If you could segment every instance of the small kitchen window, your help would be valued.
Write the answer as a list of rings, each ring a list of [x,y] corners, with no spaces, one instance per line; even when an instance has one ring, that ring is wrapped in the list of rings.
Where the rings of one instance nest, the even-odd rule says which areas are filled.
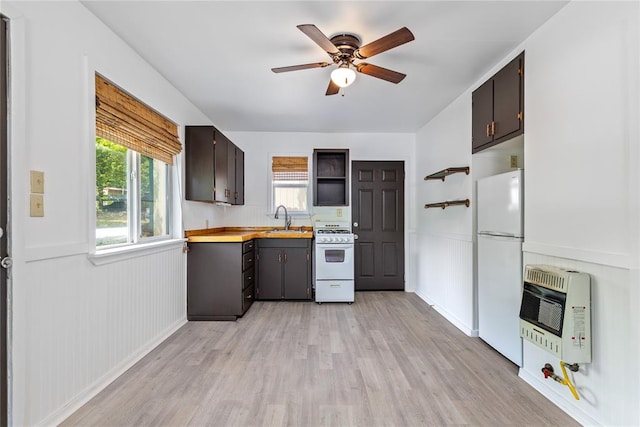
[[[308,156],[273,156],[271,169],[272,173],[271,203],[271,213],[275,212],[276,207],[280,205],[284,205],[290,214],[309,214],[309,160]]]
[[[96,74],[96,139],[95,143],[96,175],[96,249],[105,249],[171,239],[171,213],[172,200],[170,175],[174,157],[182,150],[178,138],[176,125],[100,76]]]

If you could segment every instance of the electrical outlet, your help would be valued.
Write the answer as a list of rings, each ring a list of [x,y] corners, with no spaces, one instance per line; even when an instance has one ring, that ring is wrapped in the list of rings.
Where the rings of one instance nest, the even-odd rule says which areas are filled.
[[[342,209],[338,208],[337,211],[337,217],[342,217]]]
[[[43,195],[41,194],[30,194],[30,217],[44,217]]]
[[[31,193],[35,193],[42,194],[44,193],[44,172],[40,171],[30,170],[30,179]]]
[[[517,168],[518,166],[518,160],[517,155],[511,155],[510,158],[510,167],[513,168]]]

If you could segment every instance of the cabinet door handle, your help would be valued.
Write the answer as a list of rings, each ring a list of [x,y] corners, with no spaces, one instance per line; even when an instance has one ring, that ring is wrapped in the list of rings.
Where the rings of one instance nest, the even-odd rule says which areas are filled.
[[[486,136],[489,137],[490,135],[490,124],[487,124],[486,127]]]
[[[287,255],[285,252],[284,257],[284,261],[286,264],[287,260]]]
[[[281,263],[282,261],[282,255],[280,252],[278,255],[278,262]]]
[[[494,136],[495,134],[495,123],[493,120],[491,123],[491,135]]]

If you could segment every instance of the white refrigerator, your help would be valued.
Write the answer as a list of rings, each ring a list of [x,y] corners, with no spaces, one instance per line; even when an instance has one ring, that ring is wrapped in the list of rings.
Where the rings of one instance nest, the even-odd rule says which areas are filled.
[[[477,218],[478,322],[479,337],[518,366],[522,366],[522,340],[519,334],[519,313],[522,291],[522,253],[523,231],[523,170],[509,172],[477,180]]]

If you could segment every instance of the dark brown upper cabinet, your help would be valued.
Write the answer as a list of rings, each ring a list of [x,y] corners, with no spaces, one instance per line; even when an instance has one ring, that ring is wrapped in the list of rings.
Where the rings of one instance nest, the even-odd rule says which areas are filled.
[[[185,173],[186,177],[185,190],[185,200],[225,203],[239,205],[244,204],[244,153],[223,134],[212,126],[185,126]]]
[[[349,191],[349,149],[315,149],[313,155],[313,192],[314,206],[349,206],[349,201],[348,197]]]
[[[499,71],[491,78],[475,90],[472,94],[472,154],[510,139],[524,133],[524,51]]]

